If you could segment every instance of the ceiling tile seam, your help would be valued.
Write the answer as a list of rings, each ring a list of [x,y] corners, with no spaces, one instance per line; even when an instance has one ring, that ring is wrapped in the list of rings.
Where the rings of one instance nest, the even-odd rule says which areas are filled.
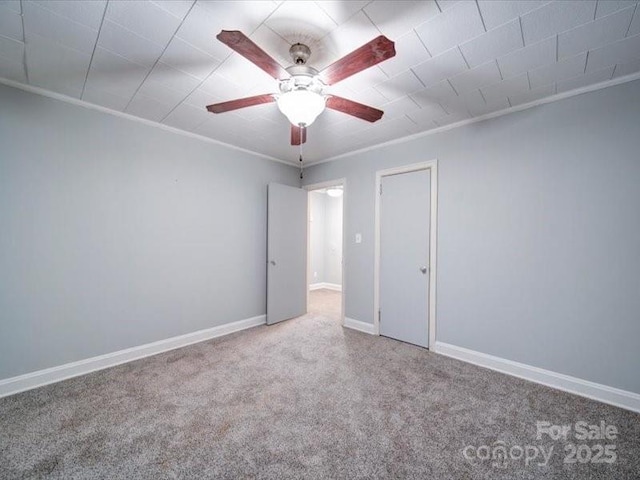
[[[422,108],[415,99],[412,98],[410,94],[409,94],[405,96],[418,107],[418,110],[421,110]],[[403,98],[402,96],[401,98]]]
[[[377,87],[382,83],[384,83],[385,82],[380,82],[380,83],[371,87],[370,87],[383,97],[386,101],[385,104],[391,101],[388,97],[381,92]],[[416,74],[413,71],[414,75]]]
[[[23,0],[20,0],[20,6],[21,14],[20,12],[22,26],[23,38],[23,43],[24,47],[23,52],[23,69],[25,74],[25,78],[28,84],[30,83],[29,75],[26,56],[26,34],[24,20],[24,15]]]
[[[20,0],[19,4],[20,6],[20,14],[22,27],[23,39],[23,43],[26,43],[26,37],[24,25],[24,10],[22,4],[23,0]]]
[[[284,5],[284,0],[273,10],[263,20],[248,36],[252,35],[254,33],[262,26],[266,27],[266,28],[279,37],[284,41],[288,43],[288,41],[277,32],[272,29],[268,26],[266,22]],[[224,58],[228,59],[231,54]]]
[[[519,26],[521,35],[522,47],[523,48],[526,46],[524,36],[524,31],[522,25],[522,18],[520,15],[518,18],[519,22]]]
[[[216,72],[235,52],[231,51],[227,56],[222,59],[218,65],[212,70],[212,72],[197,85],[184,97],[184,99],[174,106],[159,122],[164,122],[180,105],[184,104],[185,100],[205,83],[208,79],[212,77]],[[266,25],[266,21],[285,3],[283,2],[271,11],[262,22],[257,25],[255,29],[250,32],[249,37],[254,33],[262,26],[264,26],[286,42],[286,39],[285,39]],[[177,32],[182,24],[191,12],[192,8],[197,4],[197,0],[192,4],[192,5],[189,11],[185,16],[183,20],[178,28]],[[185,41],[174,33],[174,35],[165,48],[165,50],[174,38],[178,38],[182,41],[190,45],[190,43]],[[162,54],[158,57],[161,58]]]
[[[314,0],[313,3],[318,7],[333,21],[337,24],[338,23],[336,19],[331,16],[329,12],[328,12],[322,7],[321,3],[316,0]]]
[[[281,39],[285,42],[288,43],[288,41],[282,36],[277,32],[269,27],[266,23],[265,24],[264,22],[259,25],[262,26],[263,26],[275,35]]]
[[[583,74],[586,74],[587,67],[588,63],[589,55],[590,51],[587,51],[585,62],[584,68],[583,70]]]
[[[408,119],[410,121],[415,125],[417,126],[417,123],[406,114],[404,114],[404,117]]]
[[[482,98],[486,106],[487,104],[488,106],[488,103],[485,96],[484,95],[481,89],[480,88],[478,89],[477,90]]]
[[[43,10],[54,18],[58,18],[71,23],[82,29],[97,31],[93,27],[84,24],[74,19],[55,11],[48,8],[46,3],[42,4],[34,4],[35,9],[39,10]],[[82,53],[82,51],[53,40],[50,40],[55,43],[63,46],[72,50],[78,51]],[[24,17],[24,11],[23,14]]]
[[[632,23],[633,25],[633,20],[637,12],[638,8],[638,4],[636,4],[634,10],[633,14],[631,15],[631,19],[629,25],[625,34],[624,38],[627,38],[629,34],[631,27]]]
[[[611,78],[614,78],[616,70],[618,66],[618,64],[614,65],[614,67],[612,73]]]
[[[595,21],[597,17],[597,13],[600,2],[600,0],[597,0],[595,6],[593,14],[593,16],[592,20]]]
[[[445,103],[441,102],[440,103],[440,104],[446,116],[450,115],[454,113],[453,108],[449,108]]]
[[[555,33],[556,36],[563,34],[584,26],[586,25],[590,25],[595,22],[593,21],[587,21],[563,30],[561,30]],[[605,16],[604,16],[597,20],[599,20],[616,14],[620,11],[617,11]],[[543,39],[532,43],[532,44],[539,43],[545,39]],[[550,36],[545,38],[551,38],[551,34]],[[555,0],[558,1],[560,0]]]
[[[95,53],[97,49],[99,39],[106,15],[107,10],[110,0],[105,1],[105,5],[98,31],[92,52],[89,64],[86,72],[80,97],[81,99],[84,96],[87,82],[93,61]]]
[[[325,35],[320,38],[320,42],[326,39],[334,32],[339,28],[346,23],[346,21],[341,24],[340,24],[327,13],[327,16],[333,20],[335,24],[336,22],[336,27],[331,30],[325,34]],[[364,10],[365,9],[361,9],[362,12],[365,16],[371,23],[374,28],[381,34],[382,34],[378,26],[367,14]],[[387,78],[391,78],[384,71],[380,69],[385,75]],[[285,42],[289,43],[287,39],[282,39],[286,41]],[[324,9],[322,9],[323,11],[324,13]],[[268,18],[264,21],[268,20]],[[336,61],[339,60],[338,58]]]
[[[313,2],[330,18],[335,22],[337,26],[339,26],[345,23],[351,19],[360,12],[367,13],[363,11],[368,5],[372,3],[373,0],[371,0],[368,2],[359,9],[352,14],[346,19],[342,22],[342,24],[336,19],[331,16],[322,6],[322,2],[316,1]],[[377,25],[372,21],[372,22],[377,28]],[[368,16],[367,14],[367,17],[371,20]]]
[[[178,35],[174,35],[169,43],[171,43],[172,40],[177,39],[184,43],[195,50],[206,55],[206,56],[210,57],[220,64],[226,60],[230,55],[225,56],[223,60],[220,60],[216,57],[210,53],[204,50],[198,46],[191,43]],[[188,73],[183,71],[176,67],[172,67],[184,73]]]
[[[443,9],[440,5],[440,1],[442,0],[434,0],[435,3],[437,7],[441,14],[444,10]]]
[[[262,22],[260,22],[257,26],[251,33],[252,34],[256,32],[260,26],[267,26],[266,23],[284,4],[284,1],[281,1],[279,5],[278,5],[264,18]]]
[[[453,109],[448,107],[446,104],[447,103],[440,102],[440,104],[444,111],[446,116],[453,114]],[[435,120],[434,121],[435,123]]]
[[[175,14],[168,10],[163,7],[163,3],[162,1],[154,0],[150,0],[150,4],[151,3],[170,15],[177,19],[180,19],[180,17],[175,15]],[[195,4],[197,0],[192,0],[192,3],[190,9]],[[183,18],[183,20],[186,16],[186,14]]]
[[[484,21],[483,15],[478,3],[478,0],[475,0],[476,7],[478,11],[483,27],[485,32],[485,34],[488,30],[486,26],[485,19]]]
[[[584,62],[583,73],[587,72],[586,71],[587,64],[588,58],[588,51],[585,55],[585,60]]]
[[[159,121],[163,122],[180,106],[185,104],[185,100],[190,96],[197,90],[210,78],[215,74],[217,70],[233,53],[232,51],[219,65],[218,64],[210,74],[197,85],[177,104]]]
[[[217,63],[218,63],[212,72],[216,70],[220,66],[222,62],[215,57],[209,53],[179,37],[175,36],[170,40],[178,39],[182,42],[198,52],[212,59]],[[200,81],[200,78],[195,77],[193,74],[181,69],[177,66],[172,65],[164,62],[160,62],[178,71],[187,75]],[[229,57],[225,57],[225,59]],[[208,76],[204,79],[208,78]]]
[[[529,90],[532,90],[531,82],[529,74],[529,71],[526,72],[527,77],[528,85]]]
[[[501,80],[501,81],[504,80],[504,76],[502,72],[498,62],[497,59],[494,59],[494,61],[497,67]]]
[[[89,54],[79,49],[49,38],[43,36],[38,33],[33,33],[33,35],[47,41],[50,44],[65,50],[68,50],[72,52],[81,54],[85,56],[89,56]],[[15,42],[23,43],[14,39],[10,39]],[[25,45],[26,47],[26,40]],[[6,38],[8,37],[3,37]]]
[[[208,118],[206,119],[202,119],[204,120],[200,121],[192,127],[194,130],[194,131],[200,127],[202,125],[208,120]],[[166,117],[160,122],[164,121],[167,117]],[[180,105],[184,102],[182,102],[178,105]],[[190,105],[184,104],[188,106]],[[174,107],[174,109],[172,111],[176,109]]]
[[[469,63],[465,57],[460,47],[460,45],[457,45],[457,48],[466,65],[468,70],[471,69],[471,68]]]
[[[460,96],[460,95],[455,87],[452,83],[448,77],[446,80],[449,85],[456,95],[456,96]]]
[[[433,58],[433,56],[427,46],[422,39],[417,33],[417,32],[414,27],[412,30],[411,28],[411,32],[413,32],[425,49],[429,55],[429,58]]]
[[[556,55],[556,62],[560,61],[559,60],[559,34],[556,34],[556,47],[555,51]]]
[[[361,10],[360,10],[376,29],[382,36],[382,32],[376,22],[374,22],[364,9],[367,5],[371,4],[373,2],[369,2],[368,4],[361,8]],[[351,18],[354,16],[350,17]]]
[[[127,103],[123,110],[124,111],[128,108],[142,86],[146,81],[154,69],[160,61],[160,59],[163,55],[167,49],[188,16],[191,12],[194,7],[195,1],[190,7],[188,11],[175,29],[173,34],[166,44],[156,60],[146,74],[144,78],[131,97]],[[166,118],[166,114],[161,120],[162,121]],[[183,97],[187,99],[187,96]],[[182,103],[183,99],[180,103]]]
[[[38,4],[33,6],[37,9],[44,10],[55,18],[58,18],[76,25],[81,28],[87,29],[97,33],[96,38],[96,44],[100,35],[100,29],[96,30],[88,25],[85,25],[73,19],[59,13],[44,6]],[[33,34],[44,39],[61,48],[86,55],[87,55],[87,52],[50,38],[44,37],[37,33]],[[21,3],[25,0],[20,0],[20,10],[22,10],[22,19],[23,25],[22,29],[25,41],[25,69],[26,67],[26,37],[27,33],[24,27],[24,10]],[[106,10],[106,5],[111,0],[106,0],[105,8]],[[93,58],[93,51],[90,57]],[[87,77],[89,73],[89,70],[87,70]],[[99,26],[102,27],[102,22]],[[84,91],[84,85],[83,87],[83,93]],[[95,45],[94,50],[95,52]]]
[[[35,7],[39,9],[44,10],[54,16],[70,22],[81,27],[92,31],[97,33],[96,42],[99,37],[100,31],[92,28],[51,10],[45,7],[41,7],[37,5]],[[54,45],[63,49],[82,54],[83,55],[88,55],[86,52],[77,48],[53,39],[43,36],[38,33],[34,33],[32,34],[43,39]],[[24,43],[26,47],[26,29],[24,27],[24,14],[22,14],[23,28],[23,34],[25,41]],[[10,39],[13,41],[17,41],[18,40]],[[127,60],[131,62],[128,58]],[[19,0],[22,2],[23,0]],[[107,2],[111,0],[107,0]],[[110,51],[111,53],[115,53]]]
[[[426,88],[426,87],[425,83],[421,80],[419,76],[415,74],[415,72],[411,69],[409,69],[409,71],[419,82],[422,86],[422,90]],[[411,93],[413,93],[412,91]]]

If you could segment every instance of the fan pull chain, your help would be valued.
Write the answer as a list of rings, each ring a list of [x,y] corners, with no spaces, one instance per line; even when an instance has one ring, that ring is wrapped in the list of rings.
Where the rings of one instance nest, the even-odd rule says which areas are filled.
[[[301,140],[299,145],[300,147],[299,163],[300,167],[300,178],[302,181],[303,177],[303,145]],[[302,127],[300,130],[301,139],[302,141]]]

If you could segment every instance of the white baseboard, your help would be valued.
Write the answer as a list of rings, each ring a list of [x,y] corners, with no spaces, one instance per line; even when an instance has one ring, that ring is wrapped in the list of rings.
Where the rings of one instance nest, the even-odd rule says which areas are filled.
[[[331,283],[325,282],[320,282],[318,283],[310,284],[309,286],[309,290],[311,291],[321,289],[327,289],[341,292],[342,290],[342,286],[338,284]]]
[[[436,342],[434,352],[450,357],[544,385],[633,411],[640,412],[640,394],[573,377],[494,356],[441,342]]]
[[[0,398],[6,396],[96,371],[182,347],[226,335],[253,327],[265,324],[266,320],[266,314],[254,317],[158,341],[66,364],[5,379],[0,380]]]
[[[375,328],[373,324],[368,323],[356,320],[351,318],[345,317],[344,322],[344,327],[356,330],[365,333],[373,335],[375,334]]]

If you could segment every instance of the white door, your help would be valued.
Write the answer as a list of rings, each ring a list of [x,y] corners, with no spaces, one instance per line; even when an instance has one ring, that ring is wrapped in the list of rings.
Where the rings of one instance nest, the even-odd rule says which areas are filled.
[[[380,334],[386,336],[423,347],[428,347],[429,331],[429,270],[430,228],[430,170],[426,169],[405,173],[385,176],[381,177],[380,219]]]
[[[272,183],[268,187],[267,290],[267,324],[272,324],[302,315],[306,313],[307,255],[307,191],[293,187]]]

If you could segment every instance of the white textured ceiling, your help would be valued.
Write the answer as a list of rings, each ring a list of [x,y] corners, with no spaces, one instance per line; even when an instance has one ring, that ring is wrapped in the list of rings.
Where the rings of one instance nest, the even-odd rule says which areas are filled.
[[[640,9],[635,1],[594,0],[558,1],[439,0],[435,1],[205,1],[181,0],[127,1],[123,0],[61,1],[0,0],[0,77],[50,90],[288,161],[297,161],[298,148],[289,145],[289,125],[274,103],[218,115],[206,113],[205,105],[235,98],[277,91],[277,81],[215,39],[220,30],[240,30],[285,66],[289,65],[288,47],[299,40],[312,48],[310,64],[319,70],[382,33],[396,42],[397,56],[333,86],[328,91],[385,110],[384,118],[375,125],[328,109],[310,128],[304,150],[306,160],[316,161],[358,149],[640,71]]]

